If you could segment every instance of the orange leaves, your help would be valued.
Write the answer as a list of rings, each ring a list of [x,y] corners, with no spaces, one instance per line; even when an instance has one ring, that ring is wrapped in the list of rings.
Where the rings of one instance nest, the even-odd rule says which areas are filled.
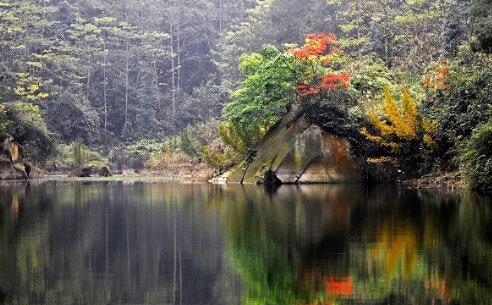
[[[319,71],[325,69],[324,65],[332,61],[334,55],[338,54],[341,52],[339,48],[335,47],[337,40],[336,36],[332,33],[314,33],[306,36],[304,47],[287,50],[289,51],[287,52],[307,64],[312,65],[312,71]],[[309,96],[319,94],[322,90],[345,89],[350,87],[350,74],[346,73],[335,73],[331,72],[324,75],[320,75],[313,72],[306,75],[307,81],[299,83],[297,87],[297,90],[300,96]]]
[[[430,89],[439,90],[445,90],[449,88],[449,86],[446,82],[447,78],[450,73],[450,69],[449,65],[447,61],[443,60],[438,64],[433,67],[428,75],[424,77],[422,82],[424,86]]]
[[[319,85],[312,87],[308,84],[304,82],[299,84],[297,88],[300,95],[303,96],[308,96],[320,93],[323,90],[342,89],[346,89],[350,87],[350,80],[351,76],[347,73],[329,73],[324,75]]]
[[[349,73],[328,73],[330,74],[326,74],[323,78],[320,86],[324,89],[334,89],[341,88],[345,89],[350,87],[350,77],[351,77]]]
[[[324,281],[325,291],[333,295],[340,296],[347,296],[351,295],[352,291],[352,285],[353,287],[352,279],[351,277],[348,277],[344,278],[340,278],[342,279],[334,278],[329,278]]]
[[[297,48],[289,50],[288,53],[293,55],[299,58],[299,59],[303,59],[315,57],[319,57],[329,49],[329,47],[336,43],[337,39],[335,35],[331,33],[314,33],[306,36],[305,43],[302,48]],[[333,48],[330,53],[323,56],[319,59],[323,62],[329,61],[331,55],[335,54],[338,50],[337,48]]]

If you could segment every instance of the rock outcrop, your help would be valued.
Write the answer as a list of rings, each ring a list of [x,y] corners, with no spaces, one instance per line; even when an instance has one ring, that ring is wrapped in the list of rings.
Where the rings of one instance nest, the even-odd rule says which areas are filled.
[[[94,165],[89,164],[84,166],[83,166],[72,171],[69,176],[72,177],[88,178],[89,177],[110,177],[112,176],[111,172],[107,166],[101,165]]]
[[[29,178],[37,178],[43,175],[37,168],[33,169],[31,165],[27,163],[18,161],[12,164],[10,160],[0,158],[0,180],[21,180]]]
[[[360,162],[352,155],[349,141],[334,134],[326,132],[316,125],[309,123],[302,116],[297,118],[287,115],[273,128],[269,131],[259,144],[252,161],[243,163],[216,180],[229,183],[241,183],[252,184],[270,182],[289,184],[299,183],[303,184],[314,183],[350,183],[361,182],[363,178]]]
[[[9,160],[0,159],[0,179],[5,180],[29,179],[31,171],[31,165],[23,161],[22,162],[23,149],[21,145],[10,135],[7,134],[0,137],[0,154],[5,154]]]

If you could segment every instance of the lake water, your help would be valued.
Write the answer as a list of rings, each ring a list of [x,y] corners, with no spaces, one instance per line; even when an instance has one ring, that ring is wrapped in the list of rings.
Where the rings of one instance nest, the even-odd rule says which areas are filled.
[[[188,185],[134,182],[45,182],[25,187],[20,184],[0,184],[0,304],[115,304],[244,305],[415,304],[492,304],[492,200],[474,193],[404,190],[387,187],[368,187],[359,185],[285,186],[272,190],[257,186]]]

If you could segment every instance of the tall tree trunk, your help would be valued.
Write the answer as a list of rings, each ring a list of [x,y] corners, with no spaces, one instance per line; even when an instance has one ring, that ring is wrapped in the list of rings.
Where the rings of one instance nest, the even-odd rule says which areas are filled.
[[[127,124],[128,116],[128,102],[129,82],[129,41],[128,34],[130,33],[127,33],[126,46],[126,53],[125,74],[125,106],[124,121],[123,128],[126,128]],[[126,1],[125,10],[125,21],[128,22],[128,0]]]
[[[153,66],[153,82],[154,92],[156,100],[157,107],[159,115],[160,114],[162,114],[161,98],[160,96],[159,81],[158,72],[156,59],[154,55]]]
[[[87,75],[86,88],[86,92],[87,100],[89,100],[90,96],[90,68],[92,63],[91,60],[91,55],[89,55],[87,69]]]
[[[176,92],[176,98],[179,102],[180,97],[181,85],[181,27],[182,9],[181,0],[177,0],[178,2],[178,8],[177,25],[176,30],[177,36],[176,40],[177,46],[177,73]],[[174,115],[176,114],[176,110],[174,110]]]
[[[174,17],[173,11],[171,11],[170,26],[170,44],[172,57],[171,58],[171,80],[172,108],[172,116],[173,120],[174,120],[176,112],[176,66],[174,54],[175,54],[174,39]],[[173,10],[172,6],[170,10]]]
[[[129,83],[129,42],[127,39],[126,44],[126,55],[125,74],[125,104],[124,123],[123,125],[125,129],[126,128],[128,117],[128,103]]]
[[[108,116],[107,105],[107,87],[106,66],[107,57],[106,50],[106,43],[104,40],[103,45],[103,53],[104,51],[103,60],[103,90],[104,110],[104,145],[107,146],[107,120]]]

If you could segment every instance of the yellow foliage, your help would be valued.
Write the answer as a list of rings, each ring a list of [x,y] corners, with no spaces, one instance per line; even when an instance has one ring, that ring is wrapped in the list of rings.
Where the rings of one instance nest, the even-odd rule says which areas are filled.
[[[408,89],[403,89],[401,99],[401,107],[399,107],[392,96],[388,87],[385,87],[382,118],[373,110],[368,111],[368,118],[372,125],[379,135],[372,135],[366,128],[362,128],[359,132],[369,140],[396,151],[402,146],[396,142],[416,140],[420,138],[425,144],[429,145],[433,143],[432,136],[437,130],[437,124],[433,121],[423,119],[419,114],[416,101],[411,95]]]
[[[17,161],[18,160],[20,155],[19,151],[19,147],[18,144],[14,143],[11,143],[11,147],[10,151],[11,157],[13,161]]]
[[[220,136],[225,143],[232,148],[237,152],[242,153],[246,152],[248,146],[243,140],[241,136],[237,127],[233,124],[229,122],[224,122],[219,125],[219,132]]]
[[[30,84],[28,87],[29,92],[33,94],[37,92],[39,89],[39,85],[37,84]]]
[[[26,92],[24,88],[20,87],[16,87],[15,90],[16,95],[23,96],[27,93]]]

